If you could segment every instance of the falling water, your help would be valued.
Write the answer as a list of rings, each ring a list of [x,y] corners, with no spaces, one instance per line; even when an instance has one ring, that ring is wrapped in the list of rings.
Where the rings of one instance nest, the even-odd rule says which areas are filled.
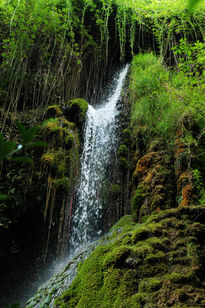
[[[116,117],[119,112],[116,106],[119,100],[124,82],[128,69],[128,65],[126,65],[116,77],[111,85],[111,89],[107,99],[102,102],[99,107],[94,108],[90,105],[88,106],[87,119],[85,125],[84,146],[81,161],[81,174],[79,184],[77,190],[77,200],[75,209],[73,214],[70,241],[70,248],[71,252],[89,242],[97,238],[102,234],[103,214],[103,194],[108,187],[106,187],[106,180],[108,173],[113,172],[110,168],[111,156],[115,153],[116,143],[116,136],[117,124]]]

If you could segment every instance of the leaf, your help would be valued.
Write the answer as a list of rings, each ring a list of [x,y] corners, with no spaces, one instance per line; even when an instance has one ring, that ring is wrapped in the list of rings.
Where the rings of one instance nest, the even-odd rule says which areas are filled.
[[[4,143],[4,139],[1,133],[0,135],[0,144]]]
[[[190,57],[192,53],[191,52],[190,50],[187,50],[187,53],[189,57]]]
[[[8,141],[6,142],[0,138],[1,139],[0,142],[0,161],[6,158],[10,155],[11,155],[12,151],[16,146],[16,143],[12,141]]]
[[[22,163],[33,164],[33,160],[29,157],[25,156],[20,156],[12,158],[12,161]]]
[[[25,146],[29,145],[30,142],[35,138],[36,134],[39,129],[39,127],[37,126],[32,127],[28,129],[25,128],[22,123],[18,122],[17,121],[17,126],[21,134],[22,141],[22,145]]]
[[[30,147],[47,147],[48,146],[47,142],[41,141],[37,141],[32,143],[31,142]]]
[[[6,200],[10,198],[10,196],[6,194],[0,194],[0,201],[2,201]]]
[[[198,3],[202,1],[203,0],[189,0],[188,7],[188,11],[191,12],[193,11]]]

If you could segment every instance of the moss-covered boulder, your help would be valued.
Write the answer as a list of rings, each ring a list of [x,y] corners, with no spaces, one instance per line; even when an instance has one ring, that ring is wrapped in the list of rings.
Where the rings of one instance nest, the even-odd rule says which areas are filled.
[[[73,99],[68,101],[65,106],[64,113],[66,117],[69,121],[75,122],[77,126],[82,126],[83,122],[84,124],[86,114],[88,107],[88,103],[84,99],[78,98],[77,99]]]

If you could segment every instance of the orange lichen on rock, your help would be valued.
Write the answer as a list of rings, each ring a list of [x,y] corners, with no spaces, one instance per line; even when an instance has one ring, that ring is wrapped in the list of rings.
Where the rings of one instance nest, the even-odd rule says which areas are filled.
[[[189,183],[192,179],[192,173],[190,172],[185,172],[181,174],[179,180],[180,183],[183,184],[187,183],[189,180]]]
[[[177,149],[176,153],[176,157],[177,157],[181,154],[185,152],[185,148],[183,147],[181,147]]]
[[[156,153],[157,152],[151,152],[147,154],[142,157],[138,162],[136,168],[134,172],[134,175],[137,175],[139,173],[143,173],[149,166],[150,162],[152,158]]]
[[[149,182],[150,184],[152,177],[153,179],[154,174],[153,170],[149,172],[148,173],[144,181],[144,183],[148,184]]]
[[[181,205],[184,206],[190,205],[191,201],[192,201],[193,193],[193,186],[189,185],[186,185],[182,190],[182,201]]]
[[[176,133],[176,137],[177,139],[182,137],[183,134],[181,129],[178,129]]]

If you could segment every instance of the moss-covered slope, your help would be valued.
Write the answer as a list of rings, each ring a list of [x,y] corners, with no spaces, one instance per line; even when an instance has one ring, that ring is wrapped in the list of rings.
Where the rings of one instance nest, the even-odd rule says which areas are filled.
[[[111,230],[111,234],[102,240],[102,244],[92,253],[79,269],[78,274],[71,286],[60,298],[55,301],[55,307],[168,307],[203,307],[205,297],[204,288],[204,237],[205,229],[203,224],[205,216],[205,208],[201,206],[191,207],[179,207],[175,209],[166,210],[149,218],[146,222],[139,224],[134,223],[132,217],[128,216],[123,217]]]

